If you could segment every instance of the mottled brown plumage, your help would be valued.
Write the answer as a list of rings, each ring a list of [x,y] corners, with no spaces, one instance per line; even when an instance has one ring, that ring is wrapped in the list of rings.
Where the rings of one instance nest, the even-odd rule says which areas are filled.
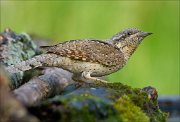
[[[40,47],[44,49],[46,53],[51,53],[59,55],[64,57],[68,57],[73,60],[78,60],[86,62],[97,63],[107,66],[107,67],[116,66],[120,64],[124,64],[124,56],[120,49],[113,45],[103,41],[97,40],[89,40],[85,39],[87,40],[74,40],[58,44],[53,46],[50,46]]]

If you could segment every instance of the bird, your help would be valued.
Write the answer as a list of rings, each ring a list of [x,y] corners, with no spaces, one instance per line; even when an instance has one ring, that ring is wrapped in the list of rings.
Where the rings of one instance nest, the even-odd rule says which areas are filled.
[[[61,68],[73,73],[73,79],[88,82],[86,83],[101,82],[106,83],[108,82],[97,77],[105,76],[111,74],[123,68],[127,63],[129,59],[145,37],[152,34],[148,32],[144,32],[136,28],[128,28],[116,34],[109,38],[104,40],[96,39],[84,39],[72,40],[50,46],[43,46],[39,47],[43,50],[43,53],[39,55],[32,57],[32,58],[14,65],[9,66],[6,68],[8,72],[15,73],[20,72],[28,70],[39,67],[56,67]]]

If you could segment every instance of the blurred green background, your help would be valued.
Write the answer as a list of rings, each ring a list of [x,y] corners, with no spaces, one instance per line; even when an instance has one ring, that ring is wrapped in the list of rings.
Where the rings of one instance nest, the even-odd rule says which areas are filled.
[[[120,82],[135,87],[153,86],[157,88],[159,94],[164,95],[170,94],[173,95],[178,95],[180,87],[179,78],[179,1],[140,1],[114,1],[110,2],[104,1],[59,1],[61,2],[55,1],[51,2],[45,1],[30,1],[26,2],[20,1],[1,1],[1,11],[0,16],[1,23],[0,30],[3,31],[5,27],[9,27],[17,32],[23,32],[32,33],[52,40],[51,44],[73,39],[92,38],[105,39],[110,37],[114,34],[126,28],[135,27],[148,32],[152,32],[153,34],[145,39],[125,67],[121,70],[108,76],[109,81]]]

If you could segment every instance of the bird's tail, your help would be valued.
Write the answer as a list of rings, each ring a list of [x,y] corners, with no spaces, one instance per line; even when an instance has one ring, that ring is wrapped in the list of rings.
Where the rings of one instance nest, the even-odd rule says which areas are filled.
[[[44,66],[48,65],[46,66],[48,66],[53,63],[51,62],[54,60],[50,60],[57,57],[53,57],[56,55],[50,54],[42,54],[40,55],[39,55],[25,61],[23,61],[17,64],[13,65],[7,67],[6,70],[11,73],[15,73],[25,71],[39,67]]]

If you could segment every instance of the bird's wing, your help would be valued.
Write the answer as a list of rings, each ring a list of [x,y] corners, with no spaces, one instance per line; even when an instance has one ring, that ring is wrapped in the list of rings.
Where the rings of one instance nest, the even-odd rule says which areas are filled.
[[[42,47],[46,52],[47,53],[52,53],[56,54],[76,60],[81,60],[87,62],[93,62],[102,64],[108,66],[114,66],[124,64],[124,56],[122,52],[116,47],[106,42],[98,40],[73,40],[66,42],[62,43],[52,46],[48,46]]]

